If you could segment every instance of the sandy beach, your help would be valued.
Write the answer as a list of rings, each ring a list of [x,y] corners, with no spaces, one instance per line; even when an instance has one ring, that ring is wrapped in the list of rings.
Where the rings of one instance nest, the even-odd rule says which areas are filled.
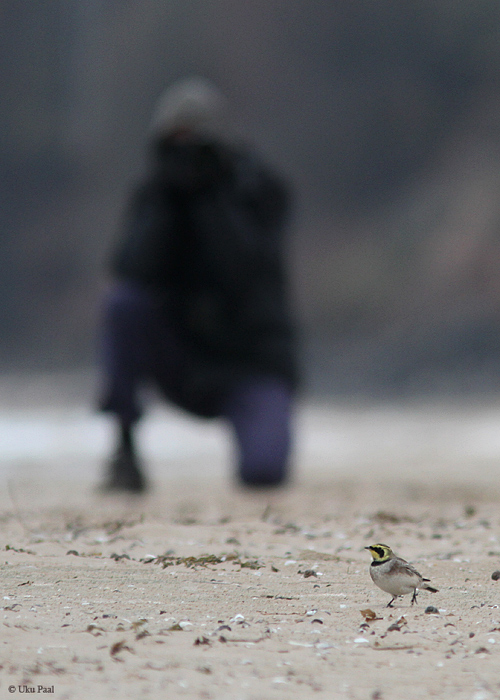
[[[500,405],[302,406],[297,417],[298,432],[295,477],[289,487],[276,491],[244,491],[231,482],[228,438],[220,426],[199,424],[159,407],[143,430],[154,489],[145,497],[104,497],[94,490],[109,435],[102,419],[86,414],[80,394],[65,406],[46,395],[27,401],[19,391],[0,411],[0,428],[8,446],[1,462],[0,535],[2,586],[2,629],[0,661],[0,696],[36,695],[66,700],[145,698],[241,700],[346,698],[356,700],[426,699],[492,700],[500,696],[500,581],[491,577],[500,567],[500,516],[495,424],[500,424]],[[407,596],[388,609],[389,596],[374,586],[368,572],[370,557],[365,545],[384,541],[432,581],[439,593],[421,592],[414,607]],[[26,436],[37,438],[37,450]]]

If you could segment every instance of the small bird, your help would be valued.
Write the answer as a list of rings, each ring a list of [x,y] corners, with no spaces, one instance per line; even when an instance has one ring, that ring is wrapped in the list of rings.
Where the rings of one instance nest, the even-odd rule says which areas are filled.
[[[384,544],[379,543],[365,547],[372,555],[373,559],[370,565],[370,575],[373,581],[379,588],[393,596],[386,607],[393,607],[392,603],[400,596],[412,593],[411,604],[415,604],[417,597],[417,589],[424,589],[434,593],[438,590],[428,585],[429,579],[424,578],[413,566],[403,559],[395,555],[391,548]]]

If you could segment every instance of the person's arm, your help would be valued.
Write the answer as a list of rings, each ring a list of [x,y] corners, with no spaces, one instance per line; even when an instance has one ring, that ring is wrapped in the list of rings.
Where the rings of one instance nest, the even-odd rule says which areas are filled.
[[[150,183],[139,189],[132,198],[126,218],[124,232],[112,255],[110,268],[115,275],[149,285],[162,287],[167,286],[171,256],[173,217],[172,208],[165,190],[157,185]]]

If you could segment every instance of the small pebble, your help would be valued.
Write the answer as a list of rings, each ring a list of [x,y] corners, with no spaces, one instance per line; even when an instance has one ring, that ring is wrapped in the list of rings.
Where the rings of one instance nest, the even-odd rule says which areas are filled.
[[[432,606],[427,606],[426,610],[425,608],[425,613],[428,614],[439,614],[439,610],[436,607]]]
[[[317,577],[317,573],[313,570],[311,569],[309,569],[303,572],[303,574],[304,578],[315,577]]]
[[[492,573],[491,578],[496,581],[500,579],[500,570],[497,570]]]

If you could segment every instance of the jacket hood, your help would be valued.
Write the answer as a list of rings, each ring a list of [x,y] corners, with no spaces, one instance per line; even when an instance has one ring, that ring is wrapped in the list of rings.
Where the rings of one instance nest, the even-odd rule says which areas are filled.
[[[161,139],[177,131],[186,130],[193,131],[201,135],[216,137],[222,137],[228,129],[227,103],[225,98],[215,85],[202,77],[192,77],[173,84],[161,96],[154,111],[149,131],[152,139]]]

